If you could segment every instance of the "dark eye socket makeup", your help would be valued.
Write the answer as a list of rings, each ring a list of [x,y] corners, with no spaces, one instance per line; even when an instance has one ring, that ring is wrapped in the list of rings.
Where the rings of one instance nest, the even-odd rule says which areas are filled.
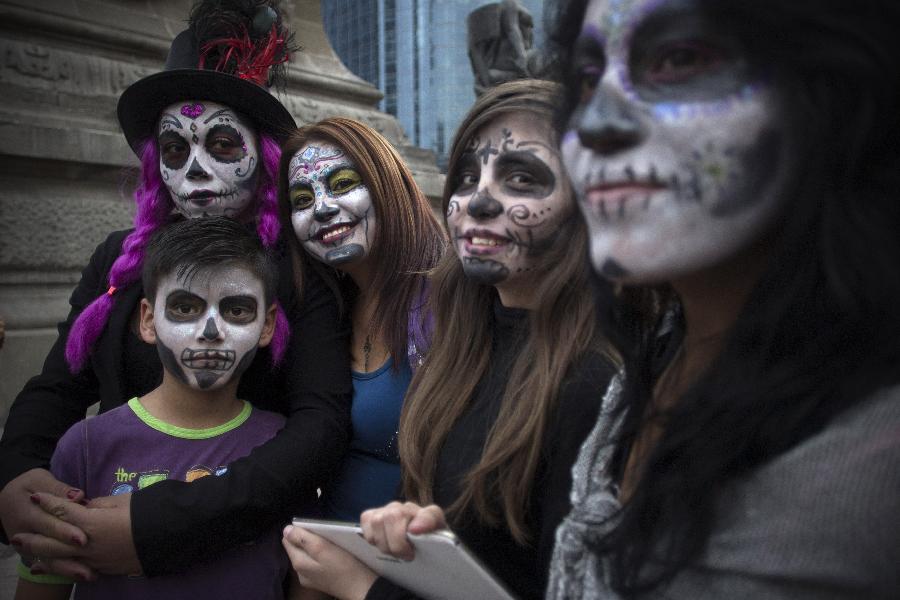
[[[733,35],[728,35],[728,27],[712,22],[688,6],[675,6],[669,9],[661,9],[639,26],[631,40],[629,63],[630,78],[638,95],[648,101],[663,100],[700,101],[721,97],[739,90],[749,76],[741,47]]]
[[[206,301],[196,295],[185,290],[175,290],[166,297],[165,306],[166,317],[172,321],[184,322],[196,320],[202,313],[206,306]]]
[[[589,99],[590,95],[601,79],[606,67],[606,57],[602,46],[599,41],[586,32],[579,37],[575,44],[572,66],[569,71],[570,93],[576,94],[579,103],[584,103]]]
[[[675,0],[658,9],[643,20],[629,37],[628,58],[628,76],[638,97],[646,101],[702,101],[724,97],[739,90],[748,80],[749,74],[741,45],[730,32],[731,28],[702,14],[696,3],[690,0]],[[586,28],[575,43],[567,93],[576,104],[583,105],[590,100],[607,67],[607,55],[599,33],[594,27]]]
[[[243,324],[255,321],[257,314],[257,300],[251,296],[237,295],[223,298],[219,304],[220,313],[226,321]]]
[[[158,146],[160,157],[164,165],[168,168],[177,170],[182,168],[185,164],[189,155],[189,144],[181,135],[173,131],[169,130],[161,133],[158,138]]]
[[[467,152],[460,156],[457,169],[454,175],[454,194],[462,193],[476,186],[480,175],[480,168],[478,160],[473,152]]]
[[[556,178],[551,168],[540,158],[531,152],[523,151],[515,151],[501,154],[494,163],[495,175],[512,194],[541,198],[545,197],[551,193],[555,187]]]
[[[237,162],[246,156],[244,149],[244,142],[243,138],[239,132],[231,126],[223,124],[219,124],[210,129],[206,136],[206,146],[212,156],[218,160],[228,163]]]

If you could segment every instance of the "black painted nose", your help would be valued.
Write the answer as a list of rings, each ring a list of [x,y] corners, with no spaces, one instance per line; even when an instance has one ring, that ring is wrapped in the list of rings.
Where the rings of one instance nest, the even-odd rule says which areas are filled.
[[[583,108],[576,122],[576,128],[581,144],[601,154],[611,155],[635,146],[644,138],[644,132],[640,122],[635,116],[626,101],[600,85],[596,90],[589,104]]]
[[[337,215],[341,210],[337,207],[328,205],[323,203],[314,209],[314,219],[319,222],[325,222],[329,221]]]
[[[217,327],[213,318],[209,317],[205,325],[205,327],[201,335],[204,340],[211,341],[216,339],[219,337],[219,333]]]
[[[186,174],[187,179],[194,179],[203,178],[208,176],[208,174],[199,163],[195,157]]]
[[[491,219],[496,217],[503,213],[503,205],[486,190],[476,192],[475,196],[469,202],[467,208],[467,213],[474,218],[479,219]]]

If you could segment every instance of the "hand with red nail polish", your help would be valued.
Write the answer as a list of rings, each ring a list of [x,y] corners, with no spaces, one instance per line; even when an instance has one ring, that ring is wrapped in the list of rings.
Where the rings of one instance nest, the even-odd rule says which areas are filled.
[[[24,556],[42,556],[40,564],[45,573],[52,573],[71,577],[79,574],[84,577],[95,577],[94,571],[80,562],[80,553],[87,542],[87,535],[79,526],[61,517],[58,508],[65,505],[78,506],[77,502],[85,500],[83,492],[57,480],[50,472],[43,469],[32,469],[10,481],[0,492],[0,520],[13,548]]]

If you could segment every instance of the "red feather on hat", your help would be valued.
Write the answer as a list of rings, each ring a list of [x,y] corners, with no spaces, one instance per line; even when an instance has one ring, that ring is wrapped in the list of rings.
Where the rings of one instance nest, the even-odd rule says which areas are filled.
[[[284,64],[289,60],[291,51],[296,49],[293,45],[293,36],[284,25],[276,2],[272,0],[202,0],[193,6],[188,24],[198,43],[200,54],[198,67],[228,73],[264,86],[276,85],[284,87]]]

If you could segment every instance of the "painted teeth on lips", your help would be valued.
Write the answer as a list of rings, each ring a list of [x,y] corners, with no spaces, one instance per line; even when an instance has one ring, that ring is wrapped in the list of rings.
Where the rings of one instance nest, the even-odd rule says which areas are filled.
[[[189,368],[211,370],[219,370],[224,371],[230,369],[234,362],[237,354],[233,350],[203,349],[195,350],[187,348],[183,350],[181,357],[182,363]]]

